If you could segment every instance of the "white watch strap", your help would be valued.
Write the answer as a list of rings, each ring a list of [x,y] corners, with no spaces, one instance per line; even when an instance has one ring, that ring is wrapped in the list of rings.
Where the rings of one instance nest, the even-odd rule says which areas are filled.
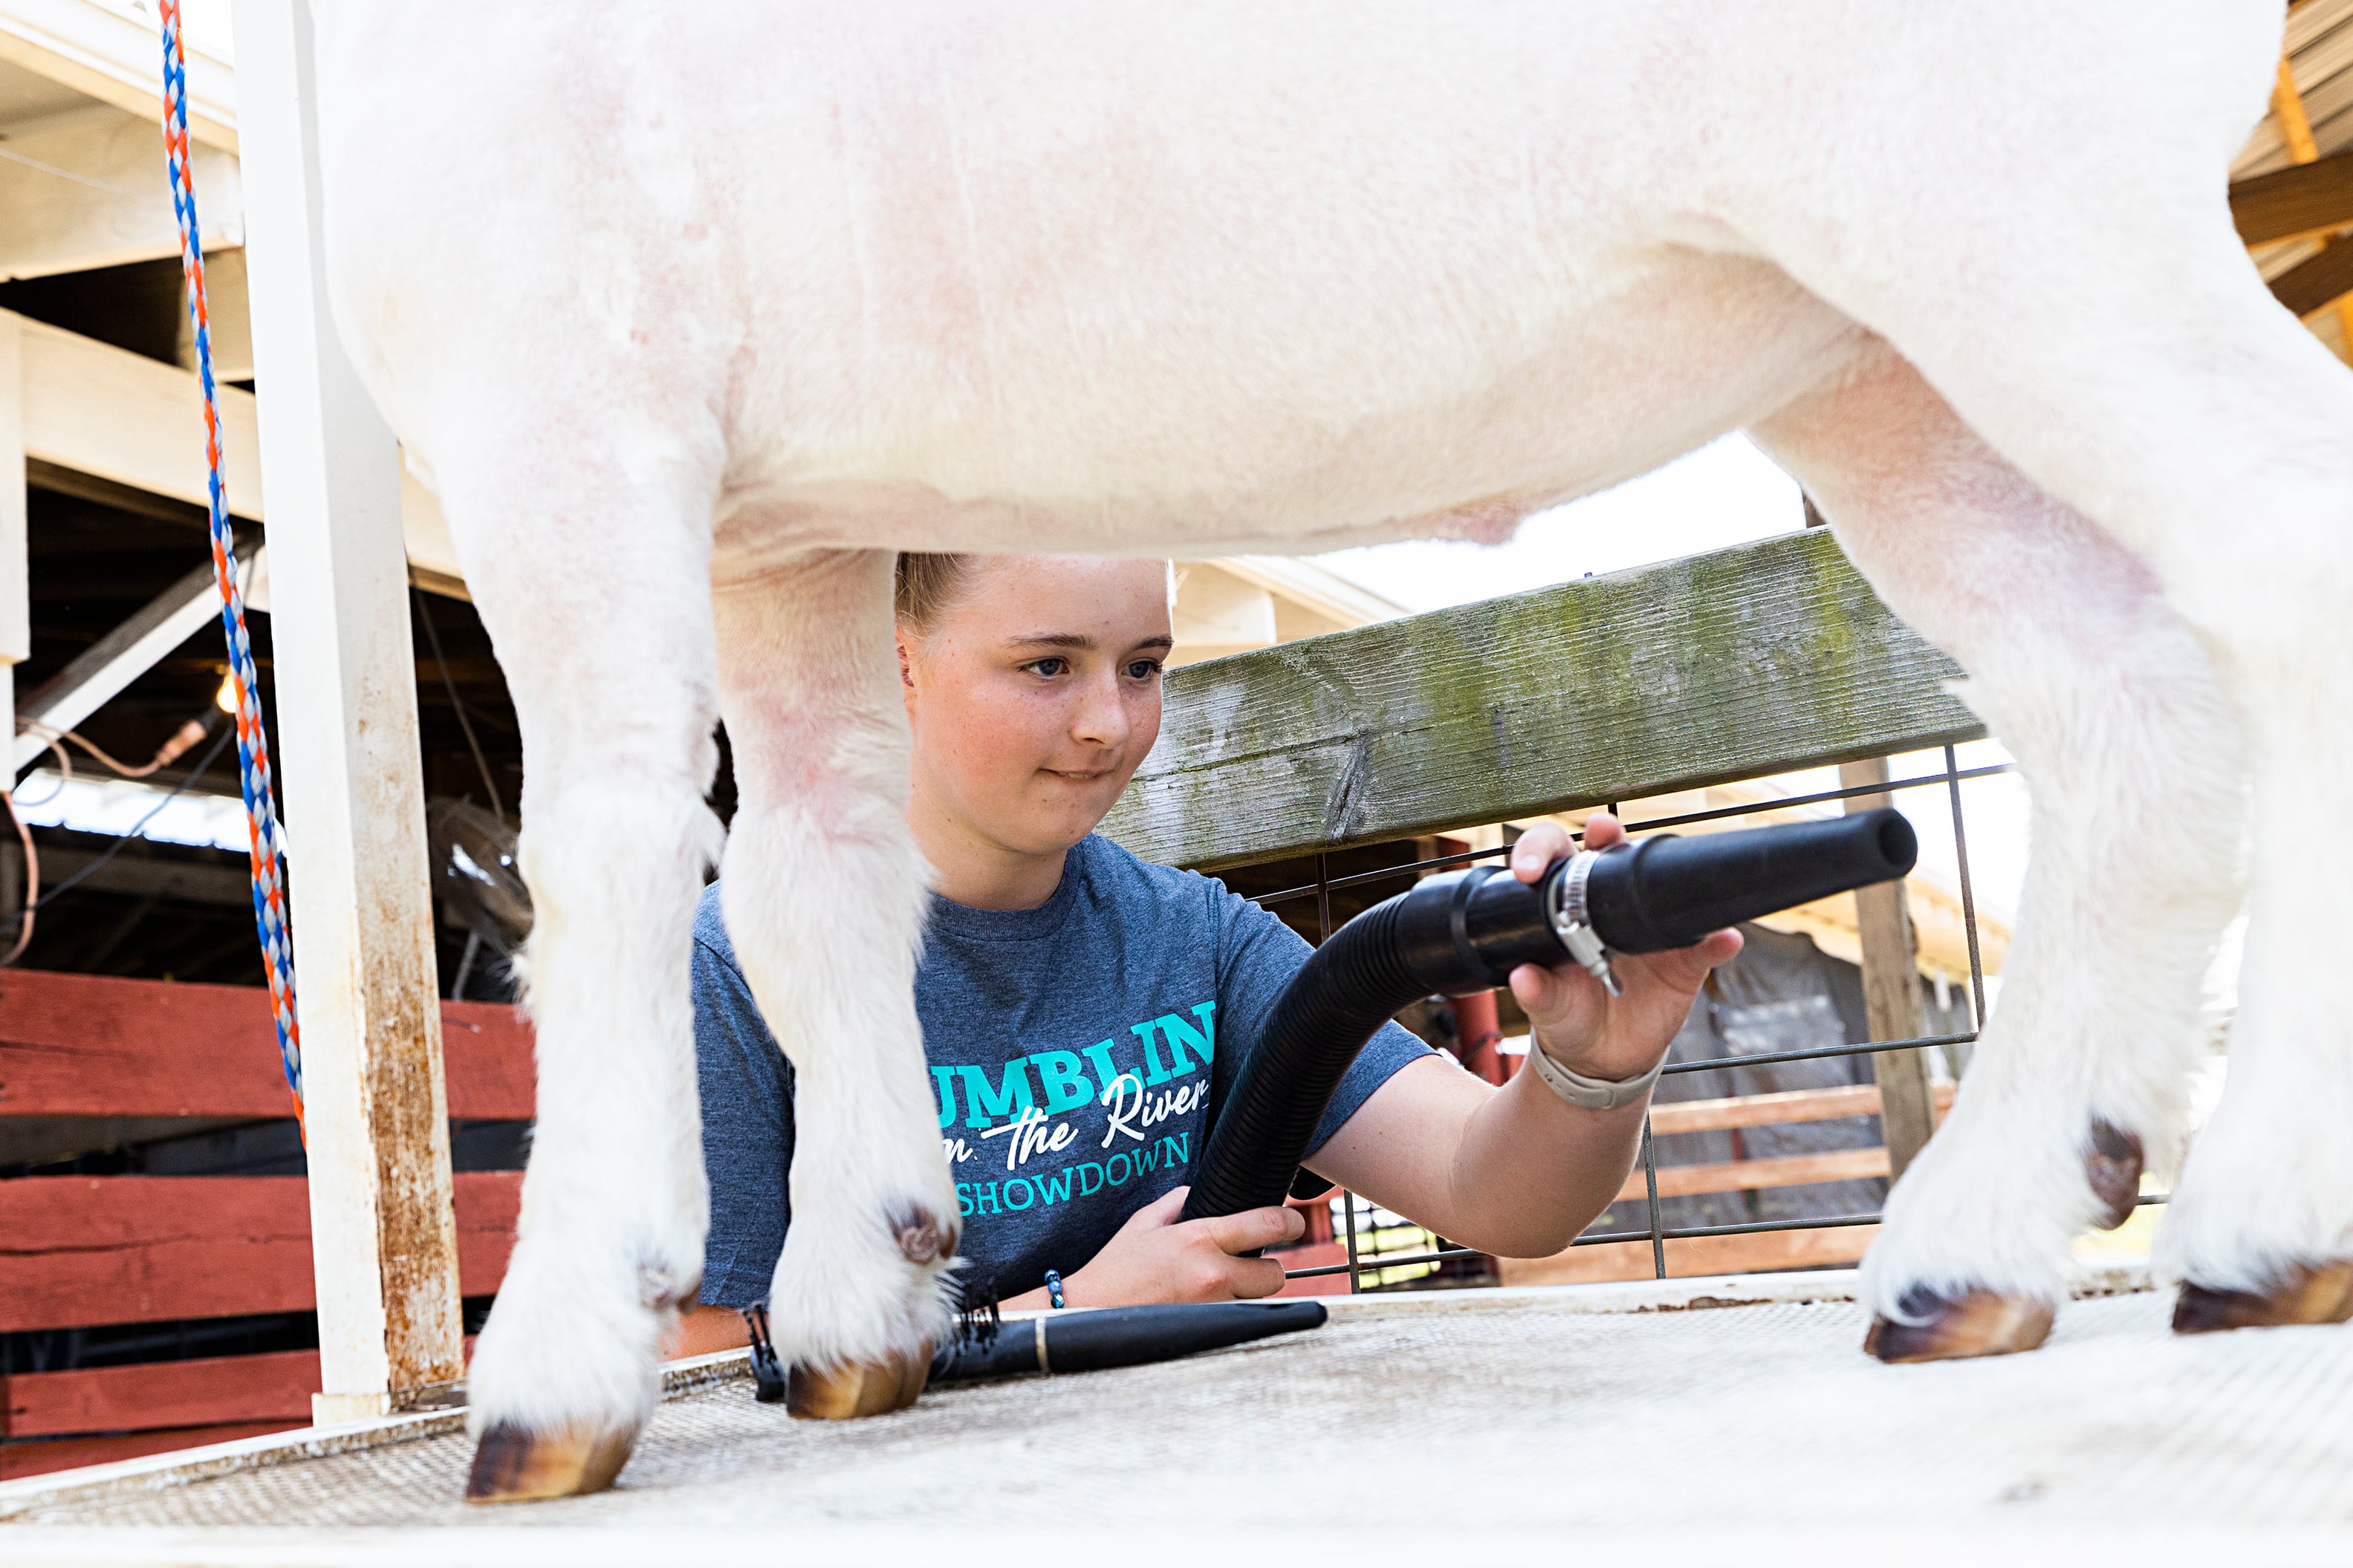
[[[1620,1080],[1597,1079],[1573,1071],[1552,1058],[1531,1035],[1526,1060],[1548,1088],[1569,1105],[1593,1110],[1611,1110],[1637,1102],[1648,1094],[1663,1069],[1664,1057],[1650,1069],[1639,1075]]]

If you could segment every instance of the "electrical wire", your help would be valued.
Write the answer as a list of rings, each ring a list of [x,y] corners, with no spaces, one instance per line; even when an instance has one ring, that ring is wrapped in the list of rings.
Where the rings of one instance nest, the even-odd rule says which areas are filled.
[[[497,787],[483,752],[477,739],[465,705],[459,697],[442,649],[437,628],[430,613],[426,594],[420,592],[416,595],[417,610],[425,629],[439,677],[451,701],[459,725],[482,777],[492,815],[503,825],[505,818]]]
[[[223,730],[192,771],[185,775],[134,825],[92,861],[36,901],[27,902],[28,914],[47,905],[84,881],[135,840],[161,811],[203,776],[236,732],[233,727]]]
[[[142,204],[149,200],[152,194],[91,177],[8,149],[0,149],[0,158],[92,189],[133,198]]]
[[[0,792],[0,799],[5,800],[9,816],[15,826],[26,857],[26,880],[18,933],[14,944],[5,957],[0,959],[0,968],[13,966],[25,952],[33,937],[39,898],[39,866],[37,851],[28,827],[17,811],[13,792]]]
[[[45,742],[49,752],[57,758],[59,770],[59,779],[57,788],[38,801],[26,804],[39,805],[46,805],[58,799],[71,784],[73,776],[69,756],[54,738],[46,738]],[[8,792],[13,806],[15,803],[13,789]]]
[[[22,731],[40,737],[63,759],[58,742],[69,741],[121,776],[136,779],[149,776],[179,758],[211,730],[211,719],[190,719],[162,745],[147,763],[136,766],[122,763],[76,731],[59,731],[30,721],[21,724]]]

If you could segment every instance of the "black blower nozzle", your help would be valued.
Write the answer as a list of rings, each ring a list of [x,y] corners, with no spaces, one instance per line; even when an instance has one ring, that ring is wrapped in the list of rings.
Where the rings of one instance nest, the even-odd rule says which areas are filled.
[[[1431,877],[1349,921],[1307,960],[1277,1002],[1212,1131],[1183,1218],[1221,1215],[1281,1202],[1331,1094],[1362,1047],[1382,1022],[1419,996],[1473,993],[1504,984],[1520,963],[1556,964],[1573,957],[1615,990],[1608,952],[1645,953],[1691,946],[1715,931],[1831,895],[1905,877],[1916,858],[1916,838],[1901,813],[1884,808],[1838,818],[1691,837],[1661,835],[1559,860],[1532,886],[1493,866]]]
[[[1841,818],[1694,837],[1661,835],[1596,854],[1584,885],[1587,921],[1609,948],[1627,954],[1667,951],[1692,945],[1717,930],[1843,891],[1904,877],[1916,859],[1916,836],[1898,811],[1884,808]],[[1570,861],[1552,873],[1566,876]]]

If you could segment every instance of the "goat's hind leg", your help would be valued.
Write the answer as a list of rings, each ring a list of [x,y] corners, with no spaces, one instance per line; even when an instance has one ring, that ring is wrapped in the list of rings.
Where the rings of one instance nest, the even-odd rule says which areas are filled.
[[[1849,258],[1936,253],[1971,287],[1961,300],[1899,277],[1860,279],[1826,268],[1800,280],[1894,340],[2002,454],[2147,561],[2170,604],[2207,648],[2242,733],[2250,795],[2249,924],[2223,1101],[2189,1154],[2159,1230],[2155,1263],[2183,1284],[2175,1322],[2182,1330],[2338,1321],[2353,1312],[2353,1144],[2343,1126],[2353,1095],[2353,1034],[2330,980],[2344,967],[2342,901],[2353,882],[2353,827],[2342,802],[2353,764],[2353,620],[2343,601],[2353,570],[2353,376],[2269,295],[2231,229],[2211,147],[2171,158],[2161,137],[2048,192],[2003,192],[2004,206],[1983,213],[1872,213],[1875,231],[1838,236]],[[2213,755],[2177,743],[2165,754],[2174,854],[2211,853],[2200,841],[2235,838],[2240,816],[2212,816],[2206,797],[2221,771]],[[2068,937],[2106,929],[2154,930],[2158,917],[2103,866],[2108,896],[2072,915]],[[2094,187],[2108,201],[2089,210],[2077,198]]]
[[[2005,971],[2001,1006],[1986,1028],[1951,1116],[1890,1195],[1885,1225],[1864,1263],[1864,1293],[1875,1315],[1868,1348],[1894,1362],[2031,1350],[2047,1332],[2061,1300],[2073,1241],[2084,1228],[2119,1225],[2136,1206],[2143,1156],[2169,1164],[2179,1145],[2201,973],[2236,903],[2233,827],[2240,810],[2235,724],[2206,654],[2140,560],[2037,488],[1975,437],[1906,363],[1882,346],[1852,379],[1766,422],[1757,434],[1807,485],[1859,568],[1895,609],[1968,668],[1968,699],[2015,755],[2032,792],[2032,856]]]
[[[496,526],[462,537],[470,581],[513,695],[526,752],[521,861],[535,908],[525,975],[538,1060],[537,1113],[514,1252],[469,1373],[470,1425],[479,1442],[467,1491],[470,1502],[523,1500],[598,1490],[615,1478],[658,1397],[659,1342],[700,1280],[707,1216],[689,989],[692,912],[721,832],[703,799],[715,764],[715,697],[707,570],[710,490],[691,475],[606,460],[591,442],[546,471],[526,461],[527,440],[500,446],[494,473],[476,477],[442,463],[443,494],[454,522],[497,519]]]
[[[892,626],[892,553],[827,551],[715,590],[722,692],[740,796],[722,880],[723,912],[735,952],[761,1010],[797,1072],[790,1225],[768,1302],[778,1352],[788,1366],[788,1405],[796,1415],[876,1415],[911,1403],[923,1389],[933,1345],[944,1329],[959,1225],[913,1003],[914,963],[924,915],[924,868],[903,820],[910,781],[907,736]]]

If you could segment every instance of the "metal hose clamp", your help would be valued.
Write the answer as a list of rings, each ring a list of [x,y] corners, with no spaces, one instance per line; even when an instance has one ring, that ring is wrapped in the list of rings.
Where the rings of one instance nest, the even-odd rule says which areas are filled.
[[[1570,956],[1597,979],[1613,997],[1623,994],[1604,943],[1588,921],[1587,886],[1599,853],[1582,849],[1570,858],[1566,872],[1554,883],[1546,913],[1553,929]]]

